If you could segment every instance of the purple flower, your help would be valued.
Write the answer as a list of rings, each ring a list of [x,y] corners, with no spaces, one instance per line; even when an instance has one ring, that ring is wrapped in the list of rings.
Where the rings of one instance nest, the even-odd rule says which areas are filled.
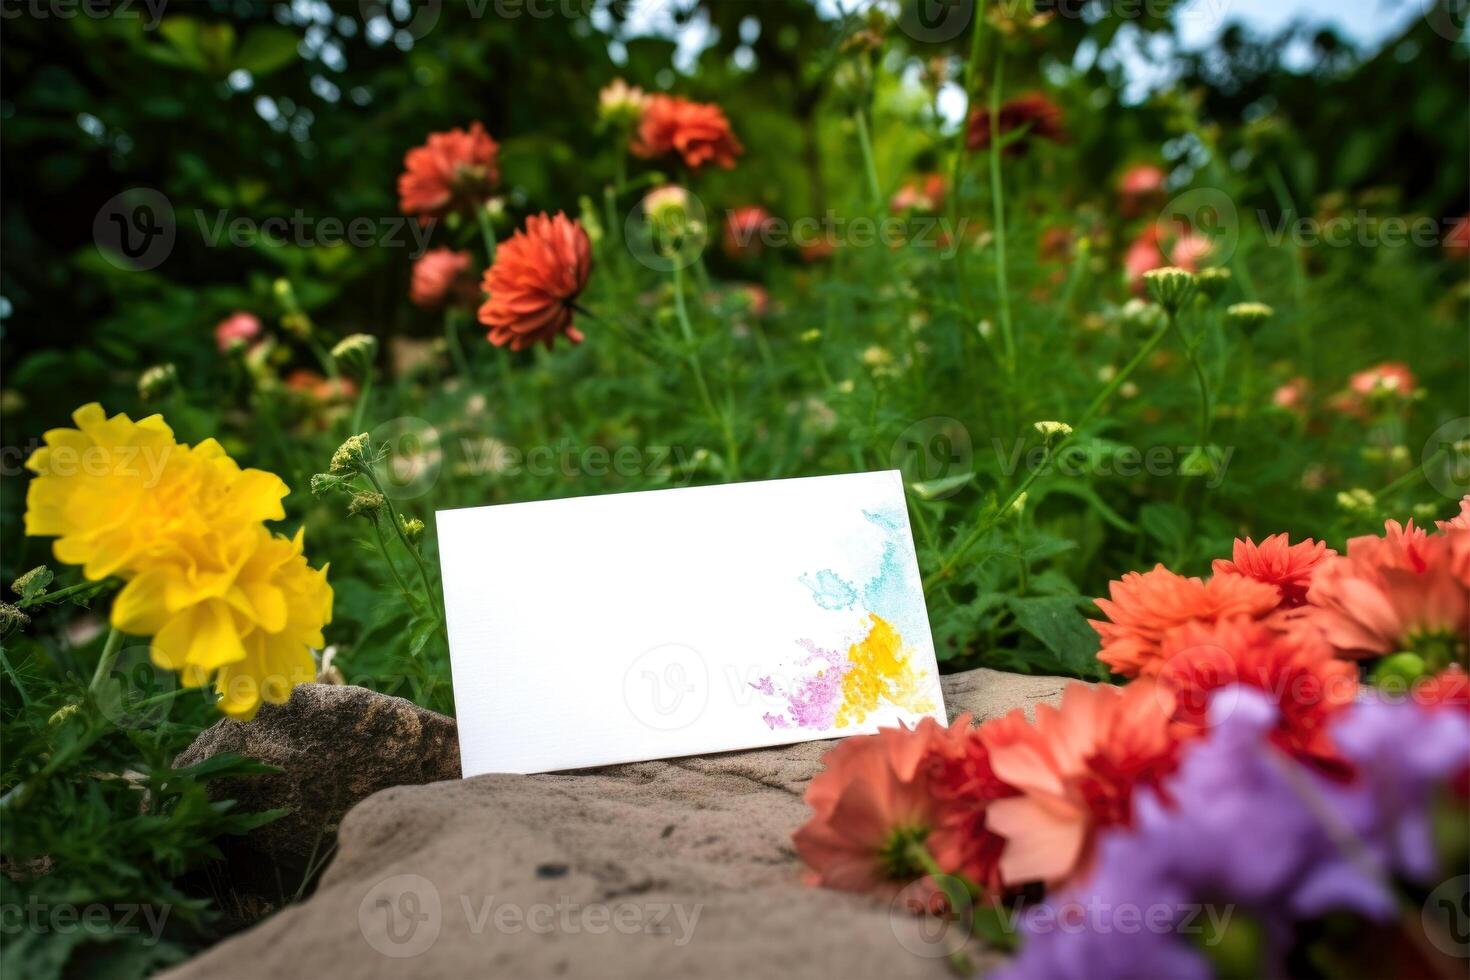
[[[1364,702],[1344,712],[1332,731],[1339,749],[1357,771],[1350,783],[1334,782],[1290,759],[1269,741],[1277,710],[1259,692],[1233,687],[1219,692],[1211,704],[1212,732],[1187,749],[1178,772],[1163,787],[1170,804],[1151,791],[1135,797],[1134,826],[1102,836],[1091,878],[1030,909],[1021,921],[1026,940],[1020,956],[1001,973],[1004,979],[1137,976],[1208,977],[1212,969],[1199,947],[1219,940],[1232,918],[1250,916],[1264,928],[1266,941],[1279,953],[1290,938],[1292,922],[1334,910],[1352,911],[1380,921],[1395,914],[1390,874],[1426,879],[1434,871],[1427,809],[1433,789],[1470,759],[1470,726],[1459,712],[1427,710],[1417,705]]]

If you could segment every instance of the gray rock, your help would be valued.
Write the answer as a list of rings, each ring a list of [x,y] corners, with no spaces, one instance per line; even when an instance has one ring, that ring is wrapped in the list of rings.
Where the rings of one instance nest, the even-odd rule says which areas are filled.
[[[313,896],[172,971],[176,980],[211,980],[220,976],[303,977],[671,977],[947,977],[946,961],[920,935],[924,921],[882,899],[805,886],[789,835],[808,818],[802,796],[831,742],[814,742],[770,749],[613,766],[567,774],[500,775],[383,790],[351,810],[340,827],[338,852]],[[999,673],[981,669],[943,679],[950,717],[969,711],[980,721],[1058,697],[1064,680]],[[983,952],[976,961],[982,971],[999,958]]]
[[[286,808],[291,812],[241,837],[225,838],[218,842],[226,854],[222,866],[212,868],[188,883],[219,898],[231,925],[249,924],[284,904],[297,894],[313,865],[320,865],[330,856],[343,815],[363,799],[386,788],[460,778],[456,721],[401,699],[354,686],[308,684],[297,687],[286,705],[265,704],[249,723],[225,719],[202,732],[175,760],[176,768],[192,765],[227,751],[271,765],[282,772],[217,781],[210,786],[213,798],[236,800],[240,813]]]

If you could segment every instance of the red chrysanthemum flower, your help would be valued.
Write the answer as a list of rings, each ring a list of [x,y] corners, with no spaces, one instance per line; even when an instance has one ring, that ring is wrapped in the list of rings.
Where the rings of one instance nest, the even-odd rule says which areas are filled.
[[[663,95],[649,97],[631,147],[633,153],[644,158],[653,158],[677,151],[687,166],[697,170],[709,162],[723,169],[733,169],[736,157],[744,152],[723,111],[716,104],[698,103],[679,97]]]
[[[1470,528],[1457,526],[1455,521],[1446,522],[1440,533],[1430,535],[1410,522],[1403,526],[1388,520],[1383,537],[1363,536],[1349,540],[1346,554],[1324,562],[1314,575],[1302,619],[1316,627],[1341,658],[1358,659],[1404,651],[1418,653],[1431,663],[1444,664],[1463,657],[1470,634]]]
[[[1108,621],[1090,621],[1103,640],[1097,657],[1115,672],[1126,676],[1153,675],[1163,666],[1160,646],[1168,631],[1195,620],[1208,623],[1230,616],[1263,617],[1280,605],[1277,587],[1238,575],[1218,575],[1207,581],[1178,575],[1160,564],[1147,573],[1129,573],[1109,585],[1111,599],[1095,600]]]
[[[1005,147],[1004,154],[1011,157],[1024,156],[1029,150],[1029,143],[1034,139],[1044,139],[1056,143],[1066,143],[1067,135],[1063,126],[1061,109],[1043,93],[1031,92],[1018,96],[1001,106],[996,118],[998,134],[1004,137],[1016,130],[1026,128],[1026,134]],[[974,109],[968,121],[967,148],[973,151],[987,150],[991,143],[991,115],[988,106],[981,105]]]
[[[1282,606],[1290,608],[1304,605],[1314,571],[1323,561],[1337,554],[1322,542],[1306,539],[1292,546],[1286,533],[1266,537],[1258,546],[1250,538],[1234,541],[1232,559],[1216,559],[1213,564],[1214,575],[1236,574],[1276,586],[1280,593]]]
[[[449,304],[472,306],[479,298],[478,284],[471,270],[472,254],[466,251],[457,251],[442,247],[427,251],[414,265],[411,276],[410,299],[416,305],[425,309],[437,309]]]
[[[1138,680],[1122,688],[1071,683],[1064,691],[1059,709],[1038,704],[1034,726],[1019,708],[980,727],[994,775],[1017,790],[1017,795],[990,801],[986,811],[986,828],[1006,839],[998,866],[1002,882],[1010,886],[1035,881],[1057,884],[1084,872],[1089,864],[1097,829],[1128,824],[1132,816],[1132,794],[1138,786],[1156,787],[1175,767],[1178,743],[1171,728],[1172,694],[1148,680]]]
[[[518,351],[540,341],[550,347],[558,335],[565,335],[573,344],[582,342],[583,334],[573,326],[573,303],[587,283],[591,265],[590,240],[580,224],[559,212],[549,218],[545,213],[527,218],[526,226],[498,247],[493,266],[485,273],[483,287],[489,297],[477,313],[481,323],[489,327],[489,342]]]
[[[459,128],[430,135],[425,145],[409,150],[404,159],[405,171],[399,177],[398,188],[401,212],[419,216],[420,220],[442,216],[456,210],[476,208],[490,197],[499,180],[498,161],[498,145],[477,121],[467,131]]]
[[[814,813],[792,836],[797,853],[810,869],[805,876],[808,883],[837,889],[868,892],[895,891],[926,873],[911,857],[910,846],[923,843],[934,826],[935,802],[931,792],[928,760],[938,744],[960,735],[959,723],[949,730],[927,717],[914,730],[885,728],[874,735],[846,738],[823,756],[824,770],[809,783],[805,798]]]
[[[954,737],[938,744],[930,759],[930,787],[935,803],[934,824],[927,843],[938,865],[949,873],[961,875],[997,896],[1004,891],[999,866],[1006,840],[986,826],[986,811],[992,801],[1017,795],[1018,791],[1000,779],[991,765],[989,750],[978,729],[970,727],[970,716],[964,714],[950,726]]]
[[[1157,676],[1161,686],[1175,693],[1175,720],[1179,736],[1187,738],[1203,730],[1214,691],[1238,684],[1265,692],[1280,710],[1273,740],[1292,754],[1336,770],[1340,764],[1325,727],[1335,713],[1353,702],[1358,686],[1356,666],[1336,657],[1315,631],[1293,627],[1288,619],[1258,621],[1236,616],[1209,624],[1194,621],[1170,632],[1162,646],[1163,665]]]
[[[732,258],[756,256],[762,251],[764,244],[762,237],[773,221],[772,215],[763,207],[755,205],[733,209],[727,213],[723,238],[723,248],[726,254]]]

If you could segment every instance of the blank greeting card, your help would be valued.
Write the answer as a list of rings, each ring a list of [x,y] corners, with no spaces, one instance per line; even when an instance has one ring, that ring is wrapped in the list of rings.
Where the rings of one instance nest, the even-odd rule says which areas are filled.
[[[890,471],[599,496],[441,511],[437,518],[463,773],[530,773],[757,747],[861,733],[927,716],[946,720],[900,475]]]

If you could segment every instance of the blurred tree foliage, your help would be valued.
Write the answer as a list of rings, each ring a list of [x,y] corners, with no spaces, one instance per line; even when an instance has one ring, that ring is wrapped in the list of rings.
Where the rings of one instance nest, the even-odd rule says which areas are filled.
[[[7,19],[3,63],[4,295],[11,305],[3,350],[13,372],[27,355],[52,350],[41,364],[102,392],[115,371],[166,358],[205,371],[199,333],[229,310],[263,300],[267,282],[281,273],[306,280],[308,305],[333,304],[333,317],[348,326],[398,332],[408,255],[404,248],[212,247],[207,240],[219,217],[389,218],[396,215],[393,183],[403,152],[430,131],[479,119],[504,143],[504,174],[516,210],[566,207],[598,189],[586,160],[606,151],[589,121],[598,88],[617,74],[639,84],[720,99],[753,151],[738,171],[707,183],[712,196],[763,201],[787,213],[821,213],[825,183],[848,176],[850,147],[825,146],[816,120],[832,86],[828,69],[839,34],[831,8],[798,1],[705,0],[656,5],[673,32],[698,23],[706,48],[674,69],[676,45],[666,38],[626,36],[636,4],[560,0],[526,4],[449,0],[435,5],[196,0],[165,5],[160,20],[138,1],[107,17],[14,16]],[[1392,186],[1406,209],[1447,217],[1464,211],[1470,136],[1464,123],[1464,54],[1421,17],[1377,55],[1361,63],[1332,33],[1255,38],[1232,26],[1214,49],[1177,58],[1180,87],[1201,90],[1204,118],[1230,125],[1269,114],[1280,135],[1272,146],[1303,209],[1319,193]],[[1167,19],[1125,17],[1137,5],[1058,1],[1062,14],[1040,38],[1027,82],[1058,87],[1091,179],[1071,182],[1077,194],[1105,193],[1114,169],[1134,157],[1156,155],[1166,135],[1162,114],[1124,112],[1124,63],[1105,54],[1122,32],[1170,31]],[[139,185],[163,190],[174,207],[179,242],[165,264],[149,275],[124,274],[99,261],[92,244],[93,219],[114,194]],[[953,77],[969,33],[908,44],[914,64],[951,55]],[[1289,43],[1305,41],[1312,55],[1305,71],[1285,71],[1281,61]],[[879,128],[880,153],[898,165],[923,151],[885,138]],[[48,397],[33,369],[10,377],[34,400]]]

